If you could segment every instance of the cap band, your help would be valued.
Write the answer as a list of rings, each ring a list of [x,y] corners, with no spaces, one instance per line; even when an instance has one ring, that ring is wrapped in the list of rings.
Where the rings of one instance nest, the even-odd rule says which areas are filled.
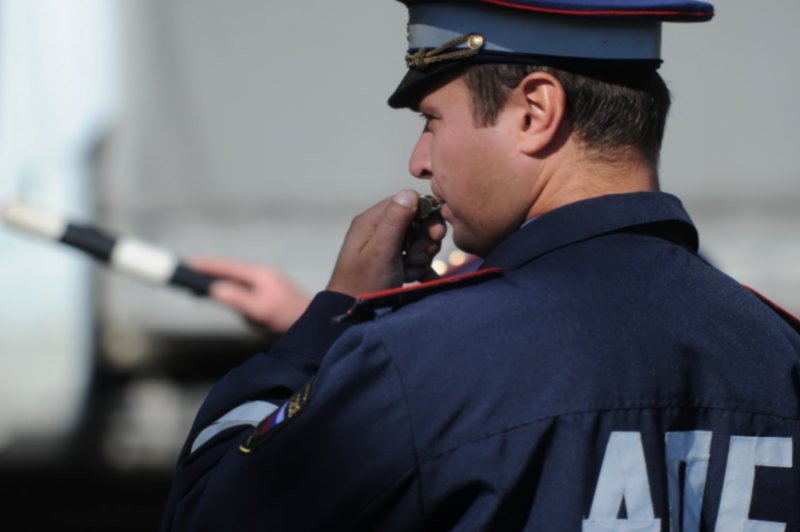
[[[435,48],[450,40],[466,34],[480,34],[485,40],[482,50],[489,52],[538,55],[587,59],[624,60],[660,60],[661,22],[654,20],[632,20],[564,17],[517,10],[503,10],[479,4],[434,3],[409,6],[409,50]]]

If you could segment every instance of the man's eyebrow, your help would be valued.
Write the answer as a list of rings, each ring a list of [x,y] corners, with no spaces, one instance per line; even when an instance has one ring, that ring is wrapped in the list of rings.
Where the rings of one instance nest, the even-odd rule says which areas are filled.
[[[418,104],[410,108],[415,112],[425,115],[429,115],[432,116],[437,114],[436,110],[433,106],[429,105],[422,105]]]

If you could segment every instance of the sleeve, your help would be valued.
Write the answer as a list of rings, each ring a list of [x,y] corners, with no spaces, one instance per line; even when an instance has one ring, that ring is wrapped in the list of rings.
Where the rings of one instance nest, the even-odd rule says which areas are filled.
[[[282,386],[294,395],[284,395],[256,424],[225,429],[193,448],[191,441],[216,414],[210,414],[208,404],[204,405],[178,462],[175,478],[164,516],[163,530],[316,530],[385,529],[415,529],[419,523],[420,508],[416,472],[416,459],[402,383],[393,362],[376,334],[367,334],[372,326],[355,327],[334,344],[312,381],[308,379],[314,372],[283,357],[305,342],[320,348],[320,339],[310,340],[313,328],[303,327],[289,332],[266,357],[281,361],[275,364],[256,363],[234,382],[221,381],[220,387],[263,381],[261,393],[241,389],[239,403],[265,397],[275,401],[273,393]],[[235,396],[233,390],[212,391],[207,402]],[[283,372],[293,383],[281,385],[270,371]]]
[[[235,421],[237,408],[242,409],[243,405],[250,405],[250,411],[257,411],[260,404],[262,410],[271,408],[264,402],[278,406],[310,379],[316,372],[325,354],[332,344],[352,324],[334,319],[346,311],[354,302],[354,298],[334,292],[321,292],[314,297],[307,310],[297,321],[272,347],[269,352],[256,354],[241,365],[228,373],[214,386],[200,408],[183,449],[182,454],[189,452],[202,431],[212,427],[218,430],[219,422],[231,425]]]

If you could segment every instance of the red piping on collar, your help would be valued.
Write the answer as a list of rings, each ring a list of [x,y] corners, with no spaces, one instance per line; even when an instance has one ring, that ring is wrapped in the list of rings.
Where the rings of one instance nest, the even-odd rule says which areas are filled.
[[[363,301],[379,297],[414,291],[423,288],[440,285],[448,284],[475,277],[480,277],[490,273],[497,273],[503,271],[499,268],[488,268],[458,275],[450,276],[427,282],[407,286],[359,295],[356,299],[357,303]]]

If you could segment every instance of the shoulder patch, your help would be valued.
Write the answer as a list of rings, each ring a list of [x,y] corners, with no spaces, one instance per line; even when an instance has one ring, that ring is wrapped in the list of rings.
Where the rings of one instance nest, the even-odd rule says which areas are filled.
[[[746,289],[757,297],[786,322],[800,335],[800,319],[788,311],[772,301],[765,296],[749,286],[743,285]]]
[[[375,318],[377,309],[390,309],[395,310],[407,304],[424,298],[430,295],[460,287],[469,286],[502,276],[504,272],[499,268],[488,268],[473,272],[440,278],[436,280],[358,296],[353,306],[343,315],[339,316],[336,320],[343,321],[349,319],[354,319],[364,321]]]
[[[238,450],[244,454],[248,454],[255,448],[260,445],[280,427],[296,416],[302,411],[309,401],[313,386],[314,380],[312,379],[304,385],[302,389],[293,395],[279,408],[260,422],[248,436],[243,443],[240,444]]]

